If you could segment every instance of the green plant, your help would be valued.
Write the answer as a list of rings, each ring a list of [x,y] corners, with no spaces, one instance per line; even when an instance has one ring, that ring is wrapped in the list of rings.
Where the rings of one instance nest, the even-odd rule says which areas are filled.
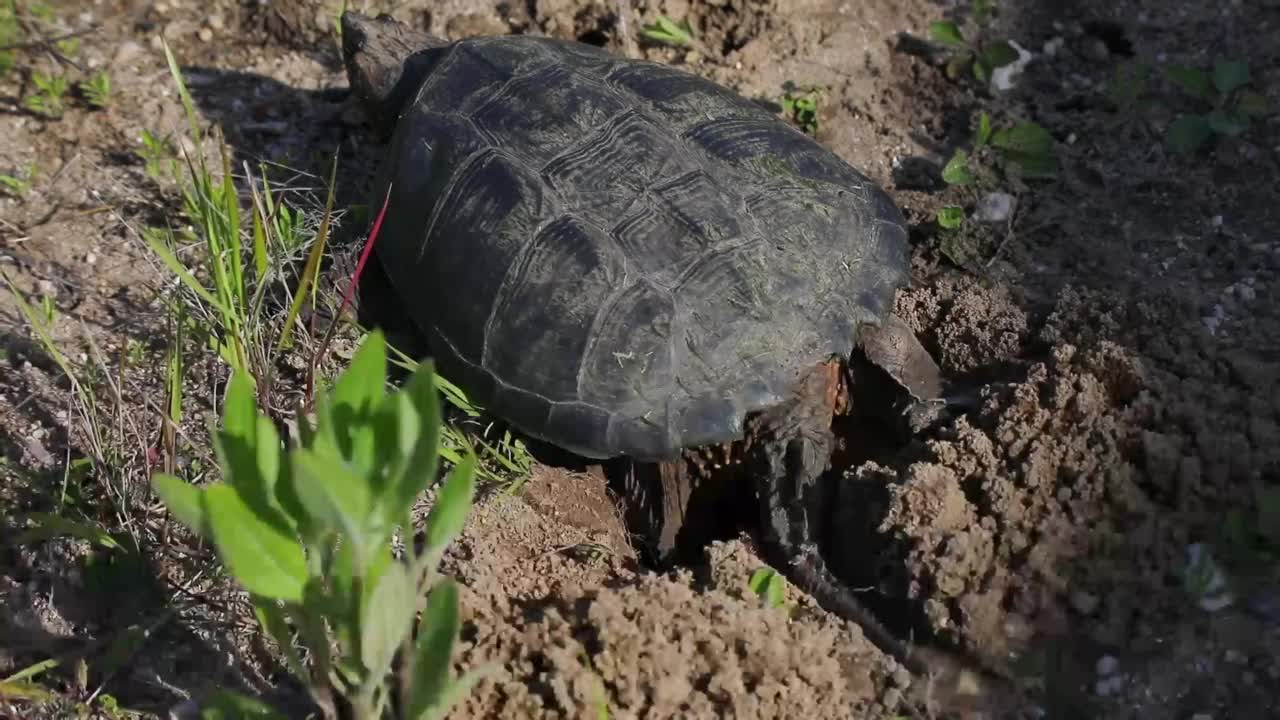
[[[772,608],[782,608],[786,606],[785,597],[785,578],[773,569],[768,567],[761,567],[754,572],[750,578],[748,584],[751,591],[758,596],[765,605]]]
[[[692,47],[695,43],[691,27],[685,19],[678,23],[665,15],[660,15],[653,24],[647,25],[642,28],[642,35],[646,38],[658,42],[679,47]]]
[[[939,226],[946,230],[955,230],[962,226],[965,218],[965,214],[963,208],[956,206],[946,206],[941,208],[937,212],[936,219]]]
[[[930,37],[934,42],[951,50],[952,54],[945,67],[946,76],[954,81],[967,71],[971,72],[974,78],[984,84],[988,82],[994,70],[1014,62],[1020,58],[1017,50],[1006,40],[985,41],[982,37],[985,24],[994,11],[994,3],[990,0],[974,0],[970,5],[970,15],[977,27],[971,36],[966,36],[957,21],[945,20],[932,22],[929,27]]]
[[[17,44],[20,34],[20,30],[15,13],[15,6],[10,3],[0,3],[0,47],[6,47]],[[3,79],[15,64],[15,52],[11,49],[0,50],[0,79]]]
[[[32,74],[32,80],[38,90],[24,99],[23,104],[27,109],[51,118],[60,118],[66,109],[64,100],[69,88],[69,82],[65,76],[59,75],[51,75],[37,72]]]
[[[942,169],[942,179],[949,185],[966,186],[978,183],[978,170],[987,154],[988,149],[993,150],[1004,162],[1018,166],[1022,177],[1037,179],[1054,179],[1058,173],[1058,163],[1053,150],[1053,138],[1047,130],[1035,122],[1028,121],[995,130],[988,113],[980,112],[974,133],[971,150],[957,149]]]
[[[1113,128],[1130,121],[1151,107],[1154,103],[1147,95],[1151,71],[1151,67],[1145,63],[1137,60],[1118,64],[1107,84],[1106,95],[1118,115],[1108,124]]]
[[[397,527],[406,534],[413,525],[410,513],[416,497],[435,482],[439,460],[440,410],[431,364],[423,364],[397,392],[386,392],[386,349],[381,333],[371,332],[331,390],[318,401],[314,428],[303,425],[298,446],[285,450],[271,420],[256,409],[253,379],[241,370],[233,374],[214,445],[225,480],[201,488],[162,472],[153,476],[153,487],[177,520],[212,544],[229,573],[248,591],[262,629],[278,643],[292,672],[309,685],[314,700],[332,718],[340,705],[359,720],[385,717],[394,703],[401,718],[439,718],[479,677],[473,673],[452,680],[450,661],[459,626],[457,586],[436,569],[447,546],[462,529],[473,499],[476,458],[470,451],[444,481],[427,518],[422,548],[405,536],[403,558],[392,556]],[[310,661],[306,664],[295,650],[291,623]],[[243,703],[245,699],[223,692],[218,702]]]
[[[142,147],[139,153],[145,164],[144,169],[147,175],[158,182],[166,176],[174,174],[176,170],[176,163],[173,149],[167,139],[144,129],[141,133],[140,140]]]
[[[821,90],[817,88],[803,90],[788,80],[783,86],[784,94],[782,98],[782,105],[786,116],[808,135],[816,136],[819,127],[818,108],[821,97]]]
[[[18,198],[24,197],[30,189],[34,181],[36,170],[36,163],[32,161],[16,174],[0,174],[0,188]]]
[[[1248,584],[1260,581],[1270,583],[1280,582],[1280,488],[1268,487],[1258,489],[1249,512],[1239,509],[1230,510],[1223,519],[1218,545],[1222,551],[1224,564],[1232,570],[1233,577],[1239,578],[1239,584]]]
[[[1248,62],[1218,60],[1210,71],[1176,64],[1166,68],[1166,77],[1186,94],[1199,103],[1203,112],[1180,114],[1166,129],[1166,141],[1175,151],[1185,155],[1193,154],[1214,136],[1235,137],[1249,130],[1254,119],[1268,115],[1271,106],[1265,96],[1248,88],[1252,81]]]
[[[79,86],[87,102],[93,107],[104,109],[109,106],[112,98],[111,94],[112,90],[110,75],[105,69],[91,76],[88,80],[81,82]]]

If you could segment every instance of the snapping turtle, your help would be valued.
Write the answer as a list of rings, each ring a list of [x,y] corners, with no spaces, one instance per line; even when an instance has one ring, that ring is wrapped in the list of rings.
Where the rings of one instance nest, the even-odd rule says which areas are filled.
[[[714,83],[666,65],[622,59],[587,44],[530,36],[481,37],[449,42],[417,33],[389,18],[342,15],[344,57],[352,88],[376,128],[393,137],[376,189],[376,204],[389,200],[376,252],[398,299],[423,335],[440,371],[489,411],[529,435],[589,459],[627,458],[636,496],[660,490],[665,514],[676,516],[696,479],[731,466],[757,495],[765,558],[831,611],[859,623],[873,643],[914,667],[902,643],[881,627],[827,568],[815,547],[822,516],[820,482],[834,449],[833,412],[850,402],[848,365],[856,352],[882,368],[907,391],[899,409],[918,430],[943,408],[940,370],[906,325],[892,314],[895,294],[908,278],[908,241],[903,217],[885,192],[830,151],[757,104]],[[670,551],[673,532],[665,531],[657,551]]]

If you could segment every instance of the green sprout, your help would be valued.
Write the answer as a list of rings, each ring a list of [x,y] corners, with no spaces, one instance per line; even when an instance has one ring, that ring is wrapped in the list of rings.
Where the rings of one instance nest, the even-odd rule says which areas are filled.
[[[783,85],[784,93],[781,103],[785,113],[802,131],[811,136],[816,136],[819,128],[818,109],[821,93],[820,89],[815,88],[803,90],[789,81]]]
[[[695,44],[692,30],[687,21],[683,20],[678,23],[665,15],[660,15],[655,23],[642,27],[642,35],[646,38],[657,42],[679,47],[691,47]]]
[[[69,89],[69,82],[65,76],[57,75],[48,75],[36,72],[32,76],[32,80],[38,91],[24,99],[23,104],[27,109],[51,118],[57,118],[61,117],[65,109],[64,99]]]
[[[984,84],[988,82],[994,70],[1014,62],[1020,57],[1017,51],[1009,42],[1002,40],[985,42],[980,39],[980,32],[968,38],[956,22],[948,20],[930,22],[929,31],[933,41],[953,51],[953,55],[946,64],[945,71],[948,79],[955,80],[967,71],[971,72],[974,78]],[[991,0],[974,0],[970,6],[970,15],[980,29],[993,12],[995,3]]]
[[[104,109],[108,107],[111,101],[111,95],[112,89],[110,76],[106,70],[97,72],[87,80],[80,83],[79,87],[87,102],[95,108]]]
[[[768,567],[761,567],[754,572],[749,580],[748,585],[751,591],[758,596],[765,605],[772,608],[785,608],[785,580],[777,571]]]
[[[942,169],[942,178],[948,185],[967,186],[976,183],[975,158],[985,155],[985,149],[990,148],[1006,162],[1018,166],[1024,178],[1053,179],[1058,175],[1058,163],[1053,150],[1053,137],[1047,130],[1035,122],[1027,121],[999,129],[995,129],[988,114],[982,111],[978,117],[971,150],[957,149]]]
[[[1220,61],[1215,62],[1211,72],[1182,65],[1171,65],[1166,70],[1166,77],[1201,106],[1204,112],[1183,114],[1176,118],[1166,130],[1166,143],[1182,155],[1192,155],[1214,136],[1231,137],[1239,136],[1250,129],[1253,120],[1267,115],[1270,111],[1270,103],[1264,95],[1246,88],[1253,82],[1248,63],[1243,61]]]
[[[0,173],[0,188],[18,198],[24,197],[31,188],[36,174],[36,165],[34,161],[29,163],[21,170],[14,174],[6,174]]]

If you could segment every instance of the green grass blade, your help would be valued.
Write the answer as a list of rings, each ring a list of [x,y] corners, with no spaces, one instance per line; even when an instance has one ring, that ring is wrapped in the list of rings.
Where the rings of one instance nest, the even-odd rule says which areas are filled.
[[[310,252],[301,279],[298,290],[291,304],[275,349],[277,353],[286,348],[291,347],[291,332],[301,308],[311,291],[314,277],[318,277],[320,261],[324,251],[331,221],[335,196],[336,176],[339,158],[335,155],[332,164],[325,210],[323,218]]]

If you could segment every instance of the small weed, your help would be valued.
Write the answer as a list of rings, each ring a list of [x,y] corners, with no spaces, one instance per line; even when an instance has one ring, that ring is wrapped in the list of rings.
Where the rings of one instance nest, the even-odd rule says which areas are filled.
[[[37,72],[32,75],[32,80],[38,90],[24,99],[23,104],[27,109],[50,118],[60,118],[65,111],[65,97],[69,88],[69,82],[65,76],[59,75],[49,75]]]
[[[158,182],[165,178],[176,173],[176,163],[174,150],[166,138],[157,135],[148,130],[144,129],[140,137],[142,148],[139,153],[145,164],[145,172],[149,177]]]
[[[759,597],[766,606],[777,609],[786,607],[785,596],[786,583],[784,578],[772,568],[766,567],[761,567],[754,572],[748,582],[750,590]]]
[[[965,213],[962,207],[954,206],[946,206],[937,210],[937,222],[940,227],[947,230],[954,230],[960,228],[965,219]]]
[[[1014,62],[1020,58],[1017,50],[1006,40],[984,41],[982,37],[985,23],[993,15],[995,3],[990,0],[974,0],[970,5],[970,15],[978,29],[967,37],[957,22],[946,20],[932,22],[929,27],[930,37],[934,42],[951,50],[953,54],[946,64],[945,71],[948,79],[957,80],[967,71],[972,73],[974,78],[985,85],[989,80],[994,70]]]
[[[1231,568],[1233,576],[1245,584],[1261,581],[1273,583],[1280,582],[1280,488],[1259,488],[1250,512],[1237,509],[1228,512],[1221,528],[1219,546],[1222,552],[1224,564]]]
[[[19,43],[20,30],[14,10],[16,6],[10,3],[0,3],[0,48]],[[15,50],[0,50],[0,79],[4,78],[15,65]]]
[[[1155,103],[1147,95],[1152,67],[1140,61],[1130,61],[1117,66],[1108,82],[1106,93],[1108,101],[1114,106],[1117,116],[1110,124],[1113,128],[1131,121],[1150,108]]]
[[[79,54],[81,47],[81,42],[79,38],[66,38],[55,42],[54,44],[58,51],[67,57],[73,59]]]
[[[0,700],[48,701],[52,699],[53,695],[35,682],[39,676],[59,665],[57,660],[49,659],[37,663],[4,678],[0,679]]]
[[[821,96],[821,90],[817,88],[803,90],[788,80],[783,87],[784,93],[781,103],[787,117],[799,127],[802,131],[811,136],[816,136],[819,128],[818,109]]]
[[[254,379],[238,371],[229,386],[215,446],[225,480],[201,488],[161,472],[153,477],[153,488],[181,523],[213,544],[230,574],[248,591],[262,629],[276,641],[291,671],[309,687],[316,703],[332,713],[340,698],[355,718],[381,717],[394,703],[404,718],[441,717],[480,676],[474,673],[452,680],[450,661],[459,626],[457,585],[437,572],[446,548],[463,529],[473,499],[476,457],[470,452],[444,481],[426,522],[423,548],[405,541],[405,557],[397,560],[392,551],[396,528],[412,529],[411,510],[416,497],[435,481],[439,458],[440,408],[431,365],[423,365],[398,391],[386,393],[386,348],[380,332],[371,332],[330,392],[318,402],[315,427],[302,430],[299,447],[284,449],[273,422],[256,408]],[[240,710],[255,702],[225,691],[214,704]],[[309,662],[304,665],[289,625],[297,628]]]
[[[1172,65],[1166,68],[1166,78],[1200,105],[1203,112],[1182,114],[1174,120],[1166,130],[1166,141],[1171,148],[1183,155],[1192,155],[1214,136],[1229,137],[1239,136],[1250,129],[1253,120],[1267,115],[1270,111],[1269,101],[1265,96],[1248,88],[1252,81],[1248,62],[1218,60],[1210,71],[1181,65]]]
[[[105,69],[94,74],[87,80],[80,83],[79,87],[87,102],[94,108],[105,109],[110,105],[112,98],[112,89],[110,75]]]
[[[688,22],[683,20],[678,23],[665,15],[660,15],[655,23],[642,27],[642,35],[649,40],[678,47],[692,47],[695,43],[692,30]]]
[[[943,180],[950,185],[965,186],[976,184],[978,170],[987,154],[985,149],[990,148],[1005,162],[1017,166],[1022,177],[1036,179],[1052,179],[1058,176],[1058,164],[1053,149],[1053,138],[1047,130],[1035,122],[1028,121],[995,130],[988,114],[983,112],[979,114],[970,152],[958,148],[942,169]]]
[[[16,174],[0,174],[0,189],[17,198],[21,199],[28,193],[34,182],[37,166],[33,160]]]

